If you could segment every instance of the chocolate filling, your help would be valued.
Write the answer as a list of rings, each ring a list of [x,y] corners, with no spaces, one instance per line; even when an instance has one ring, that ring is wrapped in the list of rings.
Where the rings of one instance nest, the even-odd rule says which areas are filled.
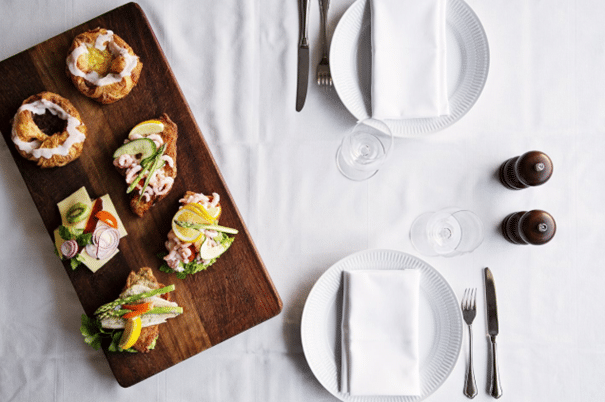
[[[57,116],[46,110],[44,114],[34,114],[33,118],[34,122],[43,133],[50,136],[65,131],[67,125],[67,121],[62,119]]]

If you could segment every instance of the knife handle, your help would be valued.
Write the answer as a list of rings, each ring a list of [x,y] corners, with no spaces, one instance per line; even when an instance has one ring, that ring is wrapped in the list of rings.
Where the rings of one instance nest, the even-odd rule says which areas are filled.
[[[497,349],[496,340],[495,336],[491,336],[492,365],[490,385],[489,394],[496,399],[501,397],[503,392],[501,386],[498,366],[497,355]]]
[[[301,31],[300,46],[309,47],[309,43],[308,34],[309,28],[310,0],[300,0],[300,8],[301,22],[300,20],[301,26]]]

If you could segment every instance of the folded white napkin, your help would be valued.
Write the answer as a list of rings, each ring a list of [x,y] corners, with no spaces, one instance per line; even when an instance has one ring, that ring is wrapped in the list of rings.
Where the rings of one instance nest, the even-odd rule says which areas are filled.
[[[449,114],[446,75],[446,55],[445,22],[446,0],[371,0],[372,79],[371,95],[372,107],[372,117],[380,120],[431,117]]]
[[[341,365],[341,392],[356,395],[392,396],[397,395],[420,395],[418,337],[418,315],[420,271],[411,269],[404,270],[356,270],[343,272],[342,356]]]

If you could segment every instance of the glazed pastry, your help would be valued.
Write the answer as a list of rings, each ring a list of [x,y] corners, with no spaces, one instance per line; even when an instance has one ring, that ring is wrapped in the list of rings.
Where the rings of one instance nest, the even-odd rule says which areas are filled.
[[[177,167],[176,162],[178,130],[177,126],[166,113],[158,118],[140,123],[132,129],[124,144],[114,152],[114,165],[125,177],[127,188],[126,192],[131,194],[130,206],[132,211],[139,216],[143,216],[154,204],[162,199],[170,192],[177,174]]]
[[[69,54],[66,61],[66,72],[78,90],[84,95],[104,104],[114,103],[129,94],[139,79],[143,65],[131,47],[122,39],[111,31],[99,27],[90,31],[85,32],[75,37],[69,50]]]
[[[13,119],[11,137],[19,154],[29,160],[36,162],[40,167],[45,168],[63,166],[78,158],[81,154],[87,133],[87,129],[81,118],[79,113],[70,101],[57,94],[49,92],[43,92],[28,98],[24,101]]]

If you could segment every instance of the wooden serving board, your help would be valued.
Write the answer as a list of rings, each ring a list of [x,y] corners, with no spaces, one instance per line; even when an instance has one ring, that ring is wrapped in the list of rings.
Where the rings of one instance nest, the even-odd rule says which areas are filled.
[[[145,266],[151,267],[159,281],[166,285],[175,283],[174,300],[184,309],[184,313],[160,326],[160,336],[156,349],[146,354],[115,353],[104,351],[110,366],[120,386],[128,387],[279,314],[282,303],[250,236],[145,15],[137,4],[129,3],[5,60],[0,65],[0,129],[37,207],[50,237],[61,222],[56,204],[84,185],[93,199],[106,194],[110,195],[129,235],[121,240],[119,253],[95,274],[83,266],[73,271],[65,261],[65,269],[75,289],[86,314],[90,316],[101,305],[117,298],[130,271]],[[140,219],[130,211],[123,178],[112,166],[112,154],[123,142],[131,128],[139,122],[159,116],[165,111],[178,126],[178,175],[170,194]],[[24,99],[45,90],[57,93],[69,99],[79,111],[89,131],[81,157],[64,167],[43,169],[21,157],[16,151],[11,139],[11,120]],[[216,191],[221,197],[222,214],[220,224],[240,230],[232,246],[207,270],[181,280],[158,269],[162,261],[155,255],[163,250],[172,217],[178,208],[178,201],[187,190],[209,194]],[[70,44],[77,34],[97,27],[111,29],[128,43],[140,57],[144,65],[139,83],[127,97],[111,105],[102,105],[80,94],[65,74],[65,61]]]

